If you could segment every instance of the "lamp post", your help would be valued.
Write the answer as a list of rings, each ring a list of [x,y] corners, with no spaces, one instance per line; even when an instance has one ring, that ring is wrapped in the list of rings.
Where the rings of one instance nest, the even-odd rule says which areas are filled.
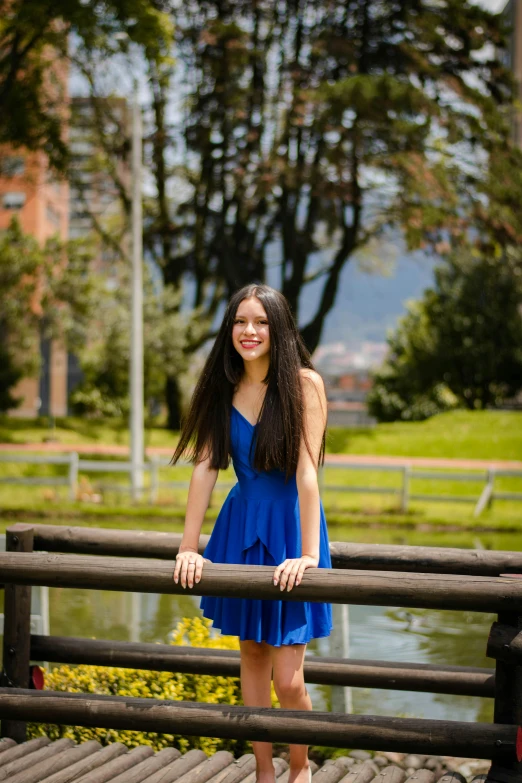
[[[143,285],[142,262],[142,194],[141,190],[142,144],[141,110],[138,99],[138,85],[135,79],[132,110],[132,255],[131,331],[130,370],[130,393],[131,405],[130,416],[132,500],[140,499],[143,488],[144,430],[143,326]]]

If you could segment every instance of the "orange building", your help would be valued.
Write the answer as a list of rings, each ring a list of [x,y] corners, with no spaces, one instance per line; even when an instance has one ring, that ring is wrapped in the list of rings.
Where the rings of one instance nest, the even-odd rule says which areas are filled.
[[[0,231],[7,228],[13,216],[17,216],[23,231],[31,235],[42,244],[50,237],[57,234],[65,242],[68,237],[69,207],[69,186],[65,180],[57,179],[50,169],[47,157],[43,151],[29,151],[25,149],[3,146],[0,150]],[[21,400],[20,405],[10,413],[19,417],[35,417],[39,415],[63,416],[67,411],[67,353],[65,347],[57,340],[41,342],[41,368],[39,377],[22,379],[13,392],[13,396]],[[56,53],[51,47],[43,54],[49,60],[50,66],[44,77],[41,88],[48,99],[49,111],[58,113],[61,121],[65,139],[68,133],[69,109],[69,93],[68,88],[69,68],[66,59],[56,57]]]
[[[69,190],[67,182],[55,178],[50,171],[45,154],[41,152],[28,152],[3,148],[0,152],[0,230],[6,229],[15,214],[18,218],[23,230],[42,243],[57,233],[63,241],[68,237],[68,214]],[[67,410],[67,351],[57,340],[42,344],[42,361],[40,377],[23,378],[13,391],[14,396],[21,399],[21,404],[11,412],[14,417],[34,417],[40,414],[59,416],[65,415]]]

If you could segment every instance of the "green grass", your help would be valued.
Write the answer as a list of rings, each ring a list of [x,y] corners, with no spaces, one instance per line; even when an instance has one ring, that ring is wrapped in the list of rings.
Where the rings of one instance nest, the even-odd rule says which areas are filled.
[[[508,411],[481,411],[473,412],[460,410],[441,414],[422,422],[398,422],[378,425],[374,429],[361,431],[332,428],[328,435],[327,450],[332,453],[342,453],[389,456],[459,458],[498,460],[522,460],[522,412]]]
[[[17,444],[30,443],[43,443],[50,440],[67,445],[83,444],[88,445],[95,445],[104,444],[109,445],[128,446],[130,439],[127,422],[108,420],[102,421],[77,417],[57,418],[54,427],[50,427],[47,417],[33,420],[21,420],[0,416],[0,442]],[[145,446],[174,448],[178,438],[178,434],[159,426],[145,428]]]
[[[460,410],[441,414],[423,422],[380,424],[369,430],[352,430],[333,428],[328,432],[327,449],[330,453],[369,454],[383,456],[465,458],[505,460],[522,460],[522,412],[506,411],[481,411],[473,412]],[[50,428],[47,419],[29,421],[0,417],[0,443],[41,443],[50,438],[64,444],[90,444],[129,445],[129,434],[125,423],[74,418],[58,419],[54,428]],[[146,430],[146,445],[151,446],[161,446],[174,449],[178,434],[157,426]]]

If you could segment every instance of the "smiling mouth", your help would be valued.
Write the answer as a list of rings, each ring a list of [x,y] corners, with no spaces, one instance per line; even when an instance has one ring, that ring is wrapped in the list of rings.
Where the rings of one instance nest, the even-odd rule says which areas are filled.
[[[260,341],[241,341],[241,345],[246,348],[252,348],[257,347],[260,343]]]

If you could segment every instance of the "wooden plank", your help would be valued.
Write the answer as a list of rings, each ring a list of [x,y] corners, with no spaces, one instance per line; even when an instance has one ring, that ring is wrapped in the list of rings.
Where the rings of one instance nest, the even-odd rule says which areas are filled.
[[[255,757],[251,754],[245,754],[238,759],[234,764],[228,766],[209,780],[209,783],[242,783],[243,780],[255,770],[256,766]]]
[[[174,748],[165,748],[160,751],[149,758],[145,759],[131,769],[125,771],[111,779],[111,783],[140,783],[153,774],[161,770],[167,765],[180,758],[181,754],[179,750]]]
[[[218,751],[209,758],[205,758],[202,762],[188,770],[182,771],[182,763],[186,758],[186,756],[164,767],[159,771],[146,778],[142,783],[174,783],[175,780],[178,783],[206,783],[224,769],[235,762],[232,754],[227,751]]]
[[[16,745],[17,743],[13,740],[9,738],[4,738],[0,739],[0,754],[3,752]]]
[[[467,783],[466,779],[460,772],[456,771],[446,772],[440,779],[439,777],[438,783]]]
[[[492,626],[488,640],[486,653],[488,657],[513,665],[515,664],[522,665],[522,630],[515,626],[496,622]]]
[[[29,776],[30,771],[41,763],[53,758],[59,754],[75,746],[73,740],[64,738],[48,744],[27,755],[14,760],[0,769],[0,781],[8,780],[9,782],[13,779],[21,774]]]
[[[127,753],[111,759],[106,759],[106,763],[82,775],[73,783],[107,783],[112,780],[116,776],[127,770],[131,769],[138,764],[144,759],[153,755],[154,751],[150,746],[139,746]]]
[[[157,778],[158,783],[173,783],[180,780],[185,777],[190,778],[190,772],[197,769],[209,759],[202,750],[196,749],[192,749],[176,760],[165,767],[162,773],[158,772],[153,775],[152,779]]]
[[[275,778],[281,782],[279,783],[285,783],[285,779],[282,778],[289,772],[289,767],[287,762],[283,759],[277,757],[273,759],[274,770],[275,774]],[[257,777],[257,772],[253,771],[244,778],[243,779],[242,783],[256,783]],[[192,780],[187,780],[186,783],[192,783]]]
[[[361,715],[351,715],[263,708],[253,710],[247,707],[128,697],[120,697],[44,691],[25,691],[21,689],[0,689],[0,717],[63,724],[146,731],[253,740],[313,744],[370,749],[383,746],[393,750],[432,755],[455,755],[489,759],[494,754],[510,763],[515,757],[517,726],[509,725]]]
[[[317,771],[313,777],[313,783],[338,783],[345,775],[348,770],[348,767],[352,767],[354,763],[352,759],[348,759],[353,763],[346,766],[341,763],[337,764],[335,763],[324,765]]]
[[[32,635],[31,640],[31,660],[44,660],[60,663],[111,666],[152,670],[239,677],[240,656],[238,651],[155,644],[138,643],[70,637],[53,637]],[[467,667],[448,667],[424,664],[333,658],[311,656],[305,659],[304,673],[306,682],[322,684],[418,691],[488,697],[494,697],[494,669]]]
[[[374,783],[403,783],[407,776],[405,771],[399,767],[393,765],[389,765],[381,770],[374,780]]]
[[[431,771],[426,769],[419,769],[407,778],[405,783],[435,783],[436,778],[435,773]]]
[[[278,783],[289,783],[290,769],[286,769],[281,775],[277,777]],[[310,763],[310,769],[313,776],[317,772],[319,768],[314,761],[310,760],[309,765]],[[277,767],[276,770],[277,773]]]
[[[53,773],[41,781],[41,783],[74,783],[80,776],[105,764],[111,760],[120,756],[128,752],[128,748],[121,743],[115,742],[84,758],[58,772]]]
[[[365,570],[392,570],[431,573],[446,573],[491,576],[510,571],[522,571],[522,552],[475,550],[455,548],[368,544],[358,544],[343,542],[331,542],[330,549],[333,567],[338,568]],[[118,556],[138,556],[173,560],[178,551],[181,540],[181,534],[147,531],[134,531],[67,526],[35,525],[35,548],[50,552],[61,552],[81,554],[98,554]],[[200,551],[202,552],[208,541],[208,536],[201,536]]]
[[[0,681],[3,687],[27,688],[29,683],[31,602],[31,587],[8,583],[6,578],[4,602],[3,663],[3,669]],[[33,551],[33,527],[22,524],[18,524],[6,529],[6,553],[28,553]],[[19,743],[26,741],[26,724],[22,722],[1,721],[0,736],[10,738]]]
[[[201,582],[189,591],[172,580],[172,564],[157,560],[32,553],[2,553],[0,557],[0,570],[7,579],[18,583],[79,588],[176,594],[209,595],[215,596],[298,601],[314,601],[363,605],[395,606],[492,612],[501,611],[522,613],[522,581],[505,578],[462,576],[443,574],[408,574],[392,572],[362,571],[342,571],[331,569],[306,569],[300,588],[282,592],[272,583],[273,568],[266,566],[226,565],[206,564]]]
[[[378,773],[376,773],[374,765],[370,762],[363,762],[354,769],[349,771],[341,780],[340,783],[370,783],[376,779]]]
[[[99,750],[99,743],[95,741],[89,741],[73,747],[66,748],[52,757],[45,759],[41,759],[34,765],[21,771],[9,778],[9,783],[38,783],[49,775],[63,770],[80,760],[89,756]],[[47,750],[57,745],[60,739],[46,749]]]
[[[0,756],[0,772],[2,767],[17,759],[35,752],[39,749],[50,744],[50,738],[43,736],[28,741],[25,743],[19,745],[15,743]]]

